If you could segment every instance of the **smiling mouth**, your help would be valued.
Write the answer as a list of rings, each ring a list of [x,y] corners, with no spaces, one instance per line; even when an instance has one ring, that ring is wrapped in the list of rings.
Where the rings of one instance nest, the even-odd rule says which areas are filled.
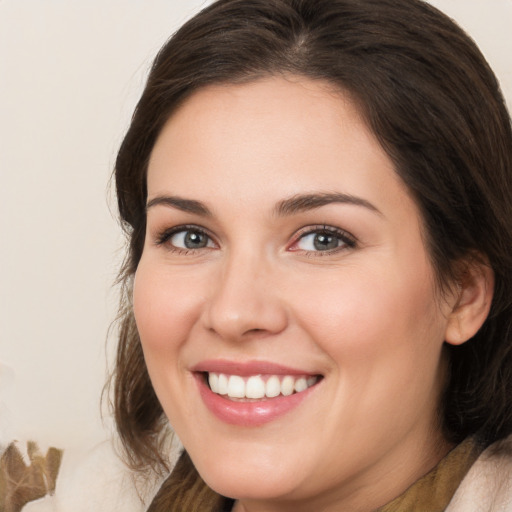
[[[204,372],[204,378],[212,392],[227,399],[235,401],[266,400],[282,396],[286,397],[295,394],[300,393],[317,384],[322,377],[318,375],[313,376],[309,375],[298,376],[294,375],[255,375],[249,376],[231,375],[223,373],[209,372]]]

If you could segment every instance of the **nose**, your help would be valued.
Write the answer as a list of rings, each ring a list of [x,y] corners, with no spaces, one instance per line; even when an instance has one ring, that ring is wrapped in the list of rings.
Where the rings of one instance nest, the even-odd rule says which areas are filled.
[[[279,283],[276,278],[278,273],[271,263],[253,255],[248,257],[234,257],[229,261],[223,263],[223,267],[212,280],[209,296],[204,312],[204,324],[207,329],[224,339],[232,341],[241,341],[250,337],[277,334],[285,329],[288,323],[288,315],[284,302],[279,296]]]

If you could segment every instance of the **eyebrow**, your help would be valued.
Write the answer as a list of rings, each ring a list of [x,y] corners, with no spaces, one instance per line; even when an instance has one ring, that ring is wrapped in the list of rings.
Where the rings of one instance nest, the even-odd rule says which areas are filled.
[[[278,203],[275,209],[276,216],[287,216],[318,208],[333,203],[337,203],[353,205],[363,207],[382,216],[383,215],[378,208],[368,201],[362,198],[350,194],[338,193],[314,193],[293,196]]]
[[[175,208],[185,212],[207,217],[211,217],[212,215],[211,211],[202,203],[195,200],[187,199],[176,196],[158,196],[147,202],[146,211],[155,206],[162,205]]]
[[[274,209],[274,213],[279,217],[287,216],[315,209],[329,204],[336,203],[347,204],[363,207],[382,216],[382,214],[378,208],[368,201],[362,198],[348,194],[340,193],[312,193],[295,195],[279,202]],[[182,211],[206,217],[213,217],[212,212],[200,201],[188,199],[176,196],[169,196],[164,195],[157,196],[149,201],[146,206],[146,211],[155,206],[160,205],[175,208]]]

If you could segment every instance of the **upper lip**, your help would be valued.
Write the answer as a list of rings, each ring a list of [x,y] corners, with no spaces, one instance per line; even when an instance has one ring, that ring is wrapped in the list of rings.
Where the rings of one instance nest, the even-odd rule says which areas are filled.
[[[319,375],[319,373],[291,367],[267,361],[233,361],[222,359],[216,359],[201,361],[190,369],[195,372],[208,372],[221,373],[231,375],[247,376],[256,375],[292,375],[309,376]]]

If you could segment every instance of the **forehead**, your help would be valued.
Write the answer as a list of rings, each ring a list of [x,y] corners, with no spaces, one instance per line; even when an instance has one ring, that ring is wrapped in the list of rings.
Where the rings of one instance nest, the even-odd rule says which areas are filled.
[[[217,198],[227,202],[242,198],[248,204],[262,205],[262,198],[275,201],[305,191],[340,192],[363,196],[372,202],[385,199],[381,191],[386,189],[386,196],[391,202],[400,200],[407,191],[395,171],[391,161],[363,120],[355,103],[348,95],[323,82],[296,78],[273,77],[241,85],[209,86],[198,91],[185,101],[164,126],[151,155],[148,170],[148,196],[169,193],[180,195],[194,193],[196,199],[205,201]]]

